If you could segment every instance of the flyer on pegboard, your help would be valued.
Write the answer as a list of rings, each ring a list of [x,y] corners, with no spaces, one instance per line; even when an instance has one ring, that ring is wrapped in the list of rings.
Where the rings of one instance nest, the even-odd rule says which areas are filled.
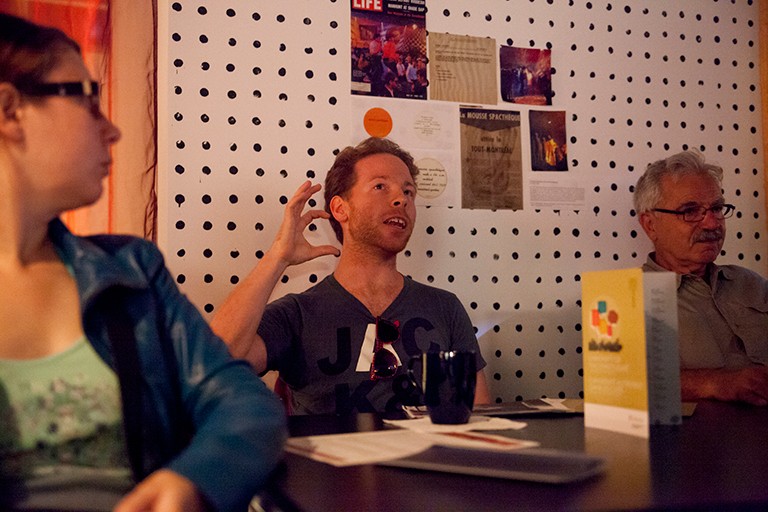
[[[351,37],[350,41],[351,63],[351,93],[356,95],[416,99],[427,99],[427,81],[426,14],[426,0],[351,0]]]

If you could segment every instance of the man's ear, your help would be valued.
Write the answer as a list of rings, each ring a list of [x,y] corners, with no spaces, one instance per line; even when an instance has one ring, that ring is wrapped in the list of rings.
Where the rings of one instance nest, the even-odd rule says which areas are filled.
[[[347,221],[349,216],[348,211],[349,206],[345,200],[340,196],[336,195],[331,198],[330,205],[330,213],[337,221],[341,223]]]
[[[6,82],[0,82],[0,133],[6,138],[18,140],[22,137],[22,130],[19,122],[19,118],[21,102],[21,96],[17,89],[11,84]]]
[[[656,219],[654,215],[650,212],[644,212],[639,215],[639,222],[649,239],[654,243],[656,239],[656,231],[655,227]]]

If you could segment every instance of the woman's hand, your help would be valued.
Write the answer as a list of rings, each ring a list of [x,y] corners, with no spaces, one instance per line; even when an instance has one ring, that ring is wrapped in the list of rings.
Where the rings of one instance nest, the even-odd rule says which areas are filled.
[[[147,511],[166,512],[204,512],[206,508],[205,502],[195,485],[188,479],[170,470],[162,469],[151,474],[139,484],[119,502],[114,512],[143,512]]]

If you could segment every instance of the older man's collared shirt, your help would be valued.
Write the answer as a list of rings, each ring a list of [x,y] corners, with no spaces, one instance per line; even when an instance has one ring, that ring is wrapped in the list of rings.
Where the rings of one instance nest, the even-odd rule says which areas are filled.
[[[677,276],[678,290],[678,320],[681,369],[709,368],[738,368],[757,363],[768,366],[768,280],[746,268],[732,265],[720,266],[711,263],[707,269],[707,279],[689,274]],[[647,271],[666,271],[652,259],[653,252],[643,267]]]

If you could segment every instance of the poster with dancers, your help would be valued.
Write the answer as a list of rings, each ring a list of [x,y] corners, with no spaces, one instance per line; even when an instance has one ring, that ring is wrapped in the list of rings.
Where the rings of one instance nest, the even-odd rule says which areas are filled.
[[[531,167],[533,171],[567,171],[568,167],[565,111],[553,111],[531,110],[529,114],[531,158]]]
[[[502,46],[499,53],[500,63],[500,81],[501,95],[504,102],[533,105],[552,105],[551,64],[551,50],[545,49],[521,48],[506,46]]]

